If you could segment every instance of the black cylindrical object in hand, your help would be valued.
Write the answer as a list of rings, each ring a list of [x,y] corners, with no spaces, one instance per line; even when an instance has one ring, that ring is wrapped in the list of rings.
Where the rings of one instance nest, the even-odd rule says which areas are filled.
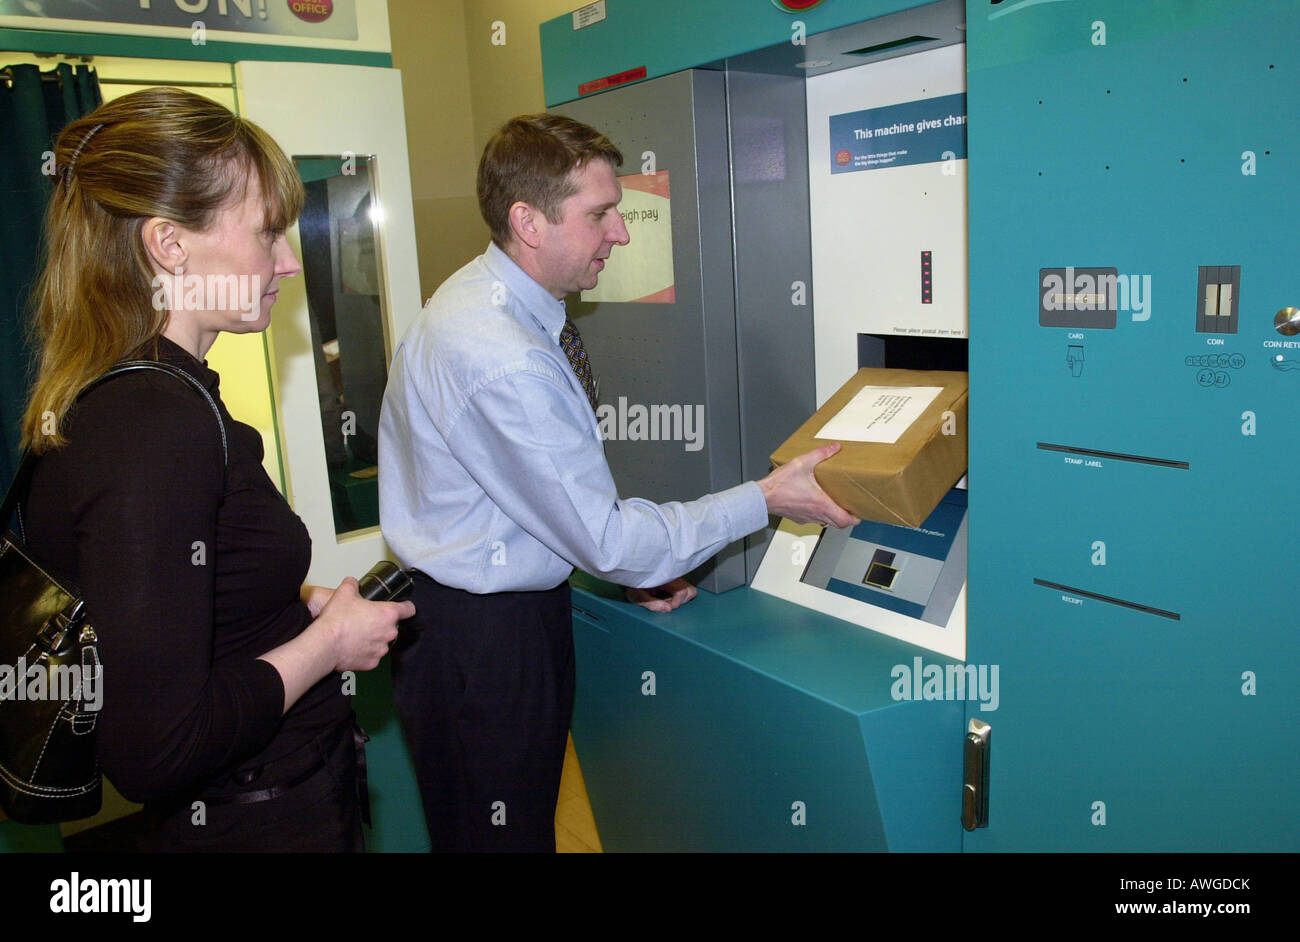
[[[402,601],[410,594],[413,584],[411,577],[402,569],[390,561],[382,560],[373,567],[359,581],[359,593],[363,598],[373,601]]]

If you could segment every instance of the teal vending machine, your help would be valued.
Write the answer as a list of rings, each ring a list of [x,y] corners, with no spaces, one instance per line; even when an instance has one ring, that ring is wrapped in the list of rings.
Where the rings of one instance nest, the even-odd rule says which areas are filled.
[[[698,574],[708,592],[669,615],[651,615],[590,578],[574,580],[579,689],[572,732],[606,850],[1297,851],[1300,829],[1290,811],[1300,773],[1300,651],[1285,572],[1300,530],[1290,493],[1300,451],[1291,416],[1300,380],[1300,277],[1287,214],[1300,203],[1300,180],[1288,163],[1300,152],[1296,5],[1284,0],[1129,2],[1122,0],[821,0],[604,0],[541,26],[547,106],[603,129],[624,152],[624,210],[635,211],[617,290],[582,298],[575,315],[610,391],[628,404],[700,406],[705,433],[688,456],[680,440],[608,442],[611,465],[624,495],[683,499],[766,474],[769,454],[862,367],[969,371],[968,471],[919,528],[877,524],[830,532],[779,521]],[[655,358],[620,341],[619,323],[660,339]]]

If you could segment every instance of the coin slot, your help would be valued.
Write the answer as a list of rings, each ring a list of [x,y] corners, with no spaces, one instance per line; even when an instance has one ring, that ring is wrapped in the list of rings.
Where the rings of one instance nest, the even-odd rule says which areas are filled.
[[[1198,270],[1198,298],[1197,331],[1207,333],[1237,333],[1241,271],[1240,266],[1200,266]]]

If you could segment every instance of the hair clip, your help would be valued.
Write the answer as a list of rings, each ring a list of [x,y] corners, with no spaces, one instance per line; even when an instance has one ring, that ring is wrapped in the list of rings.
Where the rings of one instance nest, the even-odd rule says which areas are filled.
[[[70,187],[71,177],[75,167],[75,164],[82,150],[93,135],[101,129],[105,125],[101,123],[93,127],[83,138],[73,153],[67,166],[65,178],[65,185]]]

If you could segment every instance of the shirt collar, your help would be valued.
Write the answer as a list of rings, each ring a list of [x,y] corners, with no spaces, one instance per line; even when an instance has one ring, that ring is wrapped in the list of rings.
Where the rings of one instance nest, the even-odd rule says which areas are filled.
[[[220,375],[208,367],[206,359],[201,361],[189,352],[165,336],[158,335],[158,360],[178,366],[199,380],[210,391],[216,391]]]
[[[484,256],[489,271],[501,280],[521,304],[523,311],[516,312],[516,316],[527,314],[536,320],[551,338],[553,342],[557,342],[567,317],[564,302],[554,297],[528,274],[493,241]]]

